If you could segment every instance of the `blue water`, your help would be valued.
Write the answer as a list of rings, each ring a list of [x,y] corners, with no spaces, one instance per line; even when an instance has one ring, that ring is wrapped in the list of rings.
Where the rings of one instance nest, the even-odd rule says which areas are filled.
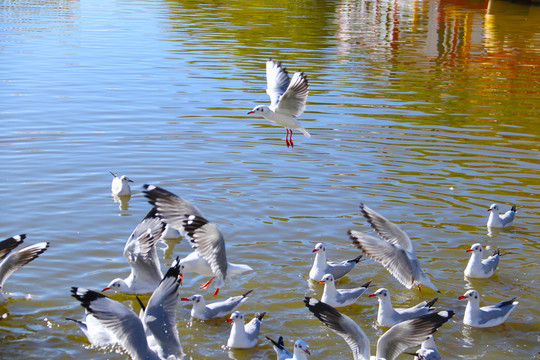
[[[124,358],[117,350],[92,349],[78,328],[64,317],[83,317],[83,310],[69,294],[71,285],[101,290],[114,277],[127,276],[129,269],[121,253],[126,239],[150,208],[141,192],[143,183],[159,185],[194,202],[225,235],[230,261],[249,263],[256,271],[233,279],[219,294],[225,298],[254,288],[252,298],[241,307],[249,316],[258,311],[268,311],[262,334],[275,338],[284,334],[289,346],[299,337],[307,341],[315,359],[351,358],[347,344],[320,324],[302,305],[303,295],[321,297],[322,288],[307,281],[314,244],[326,241],[331,259],[347,259],[359,254],[346,235],[347,229],[370,230],[357,209],[361,200],[408,231],[426,271],[441,291],[439,305],[456,311],[456,317],[438,331],[436,338],[444,358],[480,359],[529,358],[538,353],[538,285],[540,162],[538,154],[540,89],[538,7],[501,1],[474,1],[464,5],[434,1],[414,2],[356,1],[252,3],[241,2],[97,1],[9,1],[0,3],[0,158],[1,230],[4,237],[26,232],[26,245],[50,240],[50,250],[12,276],[1,289],[10,300],[0,310],[10,315],[0,321],[0,340],[3,358]],[[285,130],[247,113],[255,104],[267,104],[265,62],[269,57],[281,60],[291,73],[304,70],[311,84],[306,112],[300,120],[313,136],[308,139],[296,131],[294,148],[285,147]],[[224,348],[230,327],[223,321],[189,323],[189,307],[178,305],[179,331],[186,353],[195,359],[235,359],[274,358],[271,347],[262,338],[256,349],[232,352]],[[472,286],[482,293],[484,304],[518,296],[520,304],[504,326],[486,330],[470,329],[461,324],[465,304],[456,299]],[[337,287],[352,287],[373,279],[376,286],[389,288],[397,305],[411,305],[435,294],[404,289],[378,264],[366,260]],[[508,252],[494,278],[464,282],[462,273],[468,259],[465,249],[477,242]],[[372,340],[372,353],[381,330],[374,327],[377,302],[366,297],[343,311],[357,321]],[[487,236],[487,209],[495,201],[505,209],[516,203],[520,209],[514,227]],[[110,195],[111,170],[134,180],[132,197],[127,204],[116,204]],[[159,245],[164,266],[191,250],[183,241],[168,241]],[[185,281],[181,297],[198,292],[199,276]],[[116,299],[132,305],[130,296],[112,295]]]

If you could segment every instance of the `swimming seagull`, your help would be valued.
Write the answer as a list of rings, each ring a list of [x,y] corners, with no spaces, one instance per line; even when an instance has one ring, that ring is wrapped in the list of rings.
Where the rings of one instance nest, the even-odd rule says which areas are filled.
[[[150,185],[144,185],[144,192],[150,203],[156,207],[158,216],[166,223],[179,230],[185,238],[189,240],[194,251],[181,261],[182,271],[195,272],[212,277],[209,281],[201,285],[201,289],[207,289],[215,277],[217,282],[214,296],[218,293],[220,287],[222,287],[228,275],[253,270],[249,265],[228,263],[226,255],[225,241],[217,226],[205,219],[201,212],[187,201],[164,189]]]
[[[414,360],[442,360],[442,356],[438,350],[436,344],[434,340],[433,335],[429,335],[427,339],[421,344],[421,348],[414,354],[415,356]]]
[[[137,360],[180,359],[184,356],[178,334],[176,319],[176,310],[178,302],[179,276],[179,262],[177,258],[169,269],[159,285],[153,293],[141,317],[137,316],[133,311],[117,301],[113,300],[98,292],[82,288],[72,287],[72,296],[79,300],[84,308],[95,316],[102,325],[114,334],[120,343],[133,359]],[[153,344],[152,348],[149,344]]]
[[[118,177],[116,173],[110,172],[113,177],[113,179],[111,185],[111,191],[113,195],[122,196],[127,196],[131,195],[131,191],[129,183],[134,181],[132,181],[125,175],[120,176],[122,177]]]
[[[334,278],[332,274],[325,274],[319,284],[325,284],[321,301],[330,305],[334,307],[342,307],[350,305],[356,302],[361,295],[365,292],[371,283],[371,280],[364,284],[360,287],[351,289],[336,289],[335,282]]]
[[[180,299],[183,301],[189,301],[193,303],[191,314],[192,317],[203,320],[225,316],[235,311],[238,306],[247,300],[247,296],[254,290],[250,290],[239,296],[231,297],[223,301],[215,302],[206,305],[205,298],[201,295],[197,294],[190,297],[184,297]]]
[[[499,215],[499,208],[498,204],[492,204],[487,211],[490,211],[490,215],[487,223],[487,227],[494,227],[501,228],[506,227],[512,225],[516,212],[517,214],[517,209],[514,204],[511,209],[506,212],[502,215]]]
[[[286,143],[287,147],[294,146],[292,139],[292,129],[296,129],[302,132],[308,139],[310,136],[309,132],[300,125],[297,118],[304,112],[308,94],[308,81],[303,72],[296,72],[291,80],[289,80],[288,72],[279,62],[271,59],[266,62],[267,87],[266,91],[270,98],[271,102],[271,106],[259,105],[253,108],[248,114],[258,113],[268,120],[286,128]]]
[[[458,298],[459,300],[466,299],[468,300],[464,315],[463,322],[465,324],[474,327],[491,327],[499,325],[503,323],[514,309],[519,302],[514,301],[516,297],[510,300],[504,301],[494,305],[480,307],[480,294],[475,290],[470,290]]]
[[[137,226],[128,239],[125,245],[123,254],[131,269],[130,275],[126,279],[117,278],[112,280],[102,291],[112,290],[123,293],[138,294],[152,293],[160,283],[163,277],[156,249],[156,244],[160,238],[164,230],[164,225],[156,215],[156,210],[154,207]]]
[[[374,237],[354,230],[348,230],[350,238],[356,246],[362,250],[372,259],[378,262],[382,265],[403,285],[410,290],[416,284],[420,290],[421,284],[429,287],[438,292],[440,292],[426,275],[421,267],[420,263],[416,256],[414,248],[408,235],[396,225],[378,213],[361,203],[360,208],[363,215],[367,220],[373,229],[378,233],[381,238]]]
[[[235,311],[227,321],[228,322],[233,322],[231,329],[230,335],[227,342],[227,346],[230,348],[253,348],[257,343],[260,330],[261,322],[266,313],[266,312],[256,314],[254,318],[247,324],[244,323],[244,317],[243,313],[239,311]]]
[[[400,323],[392,327],[380,337],[377,343],[377,349],[375,359],[393,360],[408,348],[420,345],[428,336],[434,332],[455,314],[452,310],[431,313],[409,320]],[[352,350],[354,360],[370,360],[370,346],[368,338],[360,327],[350,318],[329,305],[306,296],[304,301],[309,310],[321,321],[333,331],[344,339]]]
[[[413,307],[407,308],[394,308],[391,303],[390,292],[385,288],[379,288],[376,292],[369,295],[369,297],[377,297],[379,304],[377,322],[379,326],[388,327],[394,326],[400,322],[421,316],[433,311],[432,307],[439,298],[435,298],[429,302],[423,301]]]
[[[354,259],[337,262],[327,262],[326,247],[324,243],[317,243],[312,251],[316,253],[312,267],[309,274],[310,279],[317,281],[321,281],[324,275],[328,274],[332,274],[335,280],[337,280],[344,276],[356,266],[363,255],[360,255]]]
[[[12,252],[17,246],[21,244],[26,237],[26,234],[19,234],[4,240],[0,244],[0,304],[4,303],[7,301],[1,292],[5,282],[11,275],[11,274],[36,258],[45,251],[46,251],[49,246],[49,242],[43,242],[32,245],[13,252]]]
[[[300,339],[295,342],[294,347],[294,354],[285,348],[282,335],[280,336],[277,342],[269,337],[267,336],[265,337],[273,344],[273,348],[277,356],[277,360],[307,360],[307,355],[311,355],[311,354],[305,341]]]
[[[110,345],[118,344],[119,342],[115,335],[109,330],[100,323],[92,313],[86,311],[85,321],[83,321],[71,318],[66,318],[66,320],[72,321],[76,323],[86,336],[91,345],[98,347],[104,347]]]
[[[464,271],[465,276],[471,278],[488,278],[492,276],[498,266],[500,255],[499,249],[495,250],[492,255],[485,259],[482,259],[483,249],[481,244],[477,243],[472,246],[467,252],[472,252],[470,259],[467,266]]]

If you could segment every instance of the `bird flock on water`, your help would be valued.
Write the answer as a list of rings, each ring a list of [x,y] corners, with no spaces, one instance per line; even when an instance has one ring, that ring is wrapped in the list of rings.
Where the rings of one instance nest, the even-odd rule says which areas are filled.
[[[77,287],[71,287],[71,294],[85,310],[84,320],[66,318],[78,325],[92,345],[99,347],[118,345],[133,359],[182,359],[186,357],[178,331],[176,310],[181,300],[192,304],[191,317],[203,321],[222,318],[232,324],[226,345],[230,348],[250,348],[258,346],[266,312],[262,311],[249,318],[238,309],[256,289],[250,289],[220,301],[208,302],[202,294],[179,296],[186,273],[194,273],[209,277],[208,281],[200,285],[201,290],[212,288],[215,297],[226,285],[229,278],[251,271],[265,271],[249,265],[228,262],[226,240],[217,225],[209,221],[197,207],[181,197],[159,186],[144,185],[144,194],[151,206],[150,210],[129,236],[124,247],[123,254],[130,268],[130,274],[118,274],[100,291]],[[407,308],[393,306],[390,291],[383,286],[372,292],[372,279],[353,288],[336,288],[336,282],[354,270],[365,256],[381,265],[406,289],[426,287],[441,294],[421,265],[409,236],[396,224],[361,202],[359,210],[377,236],[350,229],[348,233],[351,243],[361,251],[348,260],[327,261],[327,245],[318,242],[313,249],[314,256],[312,268],[305,273],[311,281],[325,286],[320,300],[307,296],[302,299],[307,311],[344,340],[355,359],[391,360],[405,352],[418,359],[441,359],[433,334],[454,315],[454,311],[435,307],[438,297]],[[282,64],[271,59],[266,62],[267,91],[271,106],[257,105],[248,114],[260,114],[266,119],[286,128],[286,147],[293,147],[292,129],[300,130],[309,139],[310,133],[298,123],[298,117],[304,112],[309,88],[307,78],[303,72],[295,72],[291,80]],[[480,307],[480,293],[472,288],[457,299],[467,301],[463,319],[465,325],[481,328],[502,325],[518,304],[515,298],[492,305]],[[27,237],[21,233],[0,242],[0,289],[11,274],[50,248],[47,241],[14,251]],[[376,356],[370,354],[370,341],[358,324],[345,314],[347,307],[358,302],[365,293],[378,299],[377,325],[388,330],[376,341]],[[502,255],[498,249],[485,258],[483,245],[476,243],[466,250],[472,254],[464,272],[466,278],[490,278],[496,270]],[[194,250],[183,258],[177,257],[164,275],[155,246],[162,238],[184,238]],[[299,334],[291,351],[286,348],[283,336],[266,336],[278,359],[307,359],[313,352]],[[511,227],[517,210],[515,206],[501,215],[497,203],[489,207],[488,228]],[[114,198],[124,201],[131,196],[130,178],[112,173],[111,192]],[[140,314],[102,293],[116,292],[134,295],[141,308]],[[146,305],[136,295],[151,294]],[[0,291],[0,304],[9,301]],[[417,348],[415,353],[406,352],[409,348]]]

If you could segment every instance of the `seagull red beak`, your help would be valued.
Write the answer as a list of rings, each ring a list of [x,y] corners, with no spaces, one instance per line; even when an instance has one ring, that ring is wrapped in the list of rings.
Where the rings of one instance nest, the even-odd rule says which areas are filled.
[[[111,288],[109,287],[104,287],[106,288],[103,288],[102,292],[103,290],[103,292],[108,290]]]
[[[488,209],[487,210],[487,211],[491,211],[493,209],[490,208]]]
[[[180,285],[182,285],[183,279],[183,274],[181,273],[179,273]]]
[[[255,112],[252,110],[247,113],[248,114],[252,114]]]
[[[229,322],[234,321],[230,318],[229,318],[225,321]]]
[[[374,297],[377,295],[373,293],[368,296],[369,297]]]
[[[325,282],[321,280],[322,281],[317,282],[320,284],[326,283]]]
[[[129,179],[128,182],[134,182],[134,181]]]
[[[463,295],[459,297],[458,296],[458,300],[466,299],[467,297]]]
[[[310,351],[308,350],[310,349],[306,349],[303,351],[309,355],[311,355]]]
[[[470,252],[474,250],[471,249],[467,249],[466,252]]]
[[[179,300],[183,301],[189,301],[189,299],[185,297],[184,297]]]
[[[312,253],[313,252],[317,252],[319,250],[317,249],[313,249]]]

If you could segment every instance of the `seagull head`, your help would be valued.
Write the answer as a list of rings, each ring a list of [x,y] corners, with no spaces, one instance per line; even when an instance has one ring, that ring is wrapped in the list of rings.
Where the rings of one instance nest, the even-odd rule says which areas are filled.
[[[466,250],[466,252],[482,253],[483,249],[482,245],[478,243],[475,243],[471,248]]]
[[[249,111],[248,114],[252,114],[257,113],[263,115],[267,114],[269,111],[270,110],[268,106],[263,105],[259,105],[255,107],[254,106],[253,110]]]
[[[479,297],[480,297],[479,293],[475,290],[469,290],[463,295],[457,298],[460,300],[466,299],[470,301],[479,301]]]
[[[324,243],[317,243],[315,246],[315,247],[312,252],[319,252],[317,251],[325,252],[325,247]]]
[[[318,283],[321,284],[329,282],[334,282],[334,278],[332,274],[325,274],[322,278]]]

